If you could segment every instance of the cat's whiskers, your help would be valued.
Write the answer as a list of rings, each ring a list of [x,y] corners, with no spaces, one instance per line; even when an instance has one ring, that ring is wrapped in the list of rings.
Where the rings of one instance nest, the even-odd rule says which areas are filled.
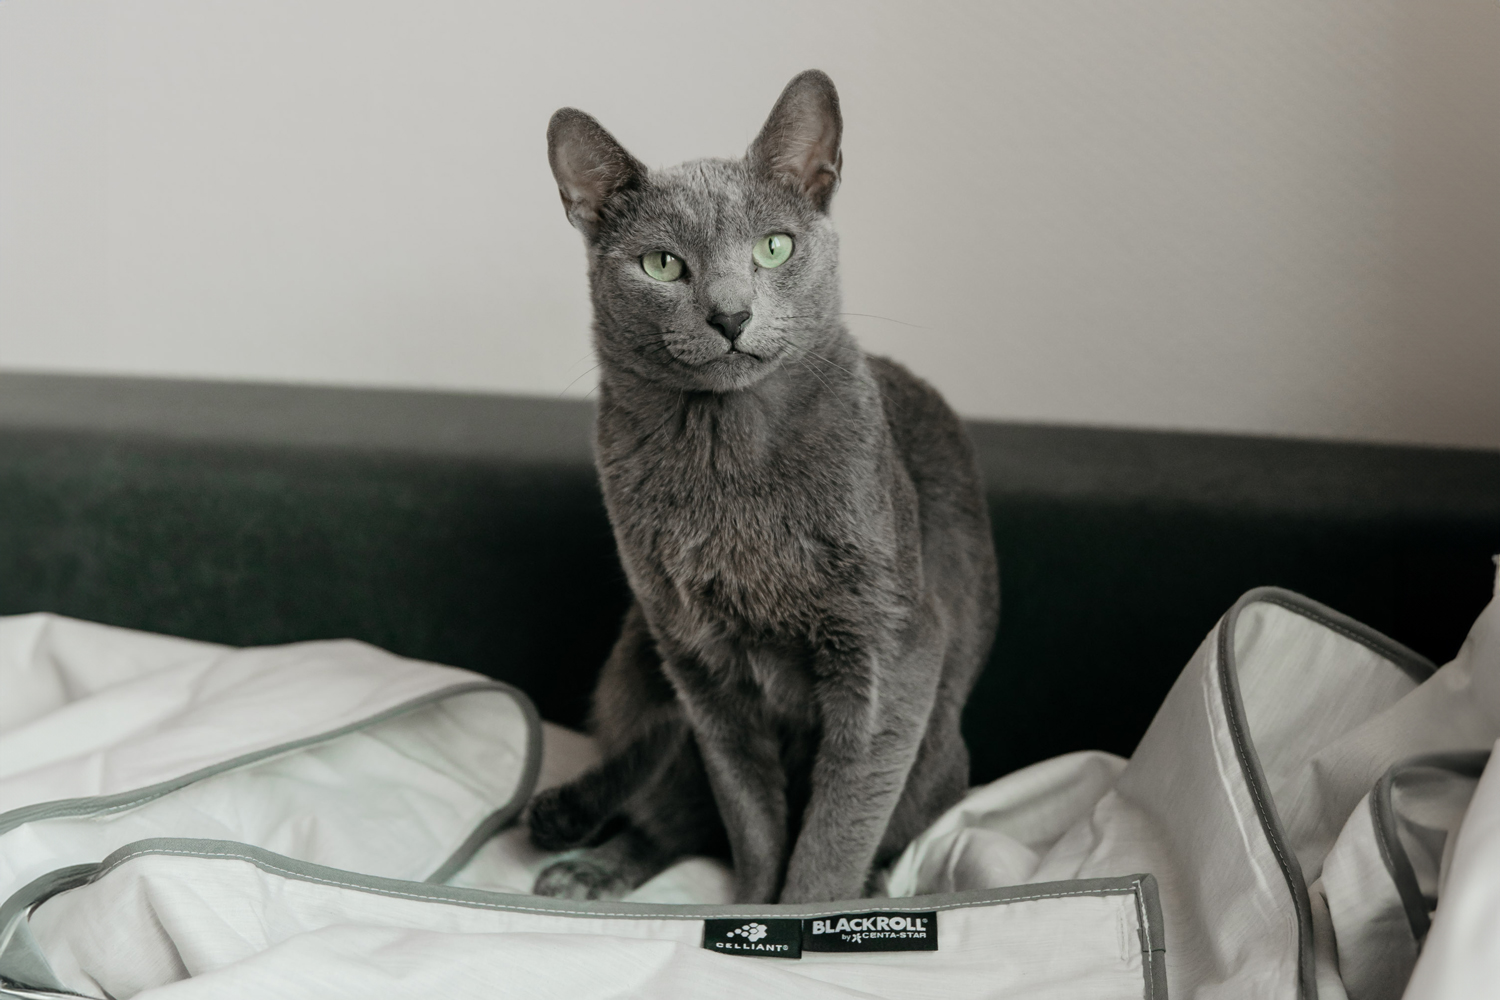
[[[640,345],[640,349],[643,356],[661,361],[670,364],[681,360],[663,340]]]
[[[595,351],[591,348],[588,353],[576,360],[568,366],[568,371],[580,364],[587,360],[594,355]]]
[[[861,380],[847,369],[828,358],[814,351],[810,348],[804,348],[806,353],[842,371],[858,381],[862,381],[866,384],[872,384],[865,380]]]
[[[569,389],[580,380],[598,369],[602,366],[603,362],[596,364],[569,382],[565,388],[557,395],[562,396],[566,395]]]
[[[931,329],[924,325],[916,324],[886,316],[859,312],[841,311],[835,315],[876,319],[915,329],[924,330]],[[825,314],[797,314],[781,317],[785,319],[826,319]]]
[[[852,316],[877,319],[916,329],[925,330],[930,328],[925,326],[874,314],[855,312],[842,312],[838,315],[847,316]]]
[[[822,384],[830,396],[838,400],[849,415],[854,416],[855,412],[849,401],[833,388],[812,366],[807,363],[805,356],[794,359],[800,364]]]
[[[865,387],[874,389],[879,393],[879,387],[873,378],[866,376],[861,378],[842,366],[808,348],[803,348],[806,354],[834,367],[847,374],[857,382]],[[882,400],[883,405],[895,408],[899,414],[905,415],[905,409],[892,398],[885,396]]]

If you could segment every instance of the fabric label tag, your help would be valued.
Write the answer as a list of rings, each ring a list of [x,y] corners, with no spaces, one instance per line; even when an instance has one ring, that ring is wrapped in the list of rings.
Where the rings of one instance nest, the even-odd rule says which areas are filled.
[[[876,952],[918,950],[938,951],[937,911],[915,913],[866,913],[829,916],[802,921],[802,948],[807,951],[822,952]]]
[[[802,920],[794,919],[759,918],[714,918],[704,920],[703,948],[718,952],[753,957],[800,958],[803,946]]]

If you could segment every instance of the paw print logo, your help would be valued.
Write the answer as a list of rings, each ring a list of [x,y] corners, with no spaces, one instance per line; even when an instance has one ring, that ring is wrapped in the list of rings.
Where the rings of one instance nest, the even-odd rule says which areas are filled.
[[[752,922],[728,933],[726,937],[740,936],[752,943],[757,942],[767,936],[768,926],[761,923]]]

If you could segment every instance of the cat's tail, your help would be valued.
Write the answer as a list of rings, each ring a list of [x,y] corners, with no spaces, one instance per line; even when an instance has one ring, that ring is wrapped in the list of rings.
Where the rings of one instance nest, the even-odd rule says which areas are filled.
[[[530,802],[524,822],[528,825],[532,843],[542,850],[557,851],[599,844],[614,832],[612,823],[631,795],[643,786],[681,749],[682,740],[692,738],[683,719],[667,719],[650,728],[621,752],[567,783],[540,792]]]

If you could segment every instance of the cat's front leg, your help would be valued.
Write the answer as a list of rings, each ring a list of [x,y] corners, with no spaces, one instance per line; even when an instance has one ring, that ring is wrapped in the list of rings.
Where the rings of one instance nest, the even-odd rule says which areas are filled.
[[[737,903],[767,903],[775,900],[787,859],[787,809],[785,773],[781,764],[779,743],[753,688],[745,684],[724,684],[696,662],[675,660],[669,666],[698,746],[730,845],[735,878]]]
[[[818,695],[823,731],[813,765],[812,792],[789,863],[780,903],[821,902],[862,897],[875,856],[904,790],[931,715],[941,667],[941,653],[931,648],[904,655],[857,654],[840,657],[819,682]]]

